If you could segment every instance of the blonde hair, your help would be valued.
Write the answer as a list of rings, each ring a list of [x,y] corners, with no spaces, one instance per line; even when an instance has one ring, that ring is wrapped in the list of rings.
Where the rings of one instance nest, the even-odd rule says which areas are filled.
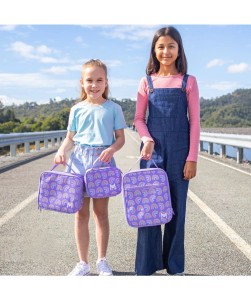
[[[105,64],[102,61],[98,59],[91,59],[83,64],[82,73],[86,67],[91,66],[99,67],[103,69],[105,71],[106,77],[107,79],[107,68]],[[87,95],[83,87],[81,87],[81,90],[80,101],[85,101],[83,100],[87,99]],[[102,95],[103,98],[106,99],[108,98],[109,89],[108,84],[107,85]]]

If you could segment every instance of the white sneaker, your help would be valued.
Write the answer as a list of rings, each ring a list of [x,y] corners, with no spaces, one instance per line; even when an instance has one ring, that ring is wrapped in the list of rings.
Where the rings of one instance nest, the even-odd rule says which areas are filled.
[[[107,260],[106,262],[106,258],[103,258],[99,261],[97,261],[96,266],[97,266],[97,270],[100,276],[113,276],[113,275],[112,271],[108,265]]]
[[[84,276],[89,274],[90,272],[90,265],[84,262],[79,262],[75,267],[68,275],[69,276]]]

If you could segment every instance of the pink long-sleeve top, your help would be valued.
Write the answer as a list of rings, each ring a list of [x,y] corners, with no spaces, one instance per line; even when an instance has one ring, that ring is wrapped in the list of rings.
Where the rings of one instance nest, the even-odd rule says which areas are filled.
[[[200,107],[199,94],[197,82],[196,77],[189,75],[187,82],[186,90],[188,106],[188,112],[190,127],[190,147],[188,156],[186,160],[189,161],[197,161],[198,157],[198,148],[200,137]],[[146,77],[143,77],[140,82],[138,90],[135,117],[134,122],[137,130],[143,143],[147,141],[153,141],[146,124],[146,114],[148,106],[148,97],[149,89],[147,79]],[[156,74],[152,74],[151,76],[153,83],[153,88],[181,88],[182,84],[183,76],[182,74],[166,76],[157,76]]]

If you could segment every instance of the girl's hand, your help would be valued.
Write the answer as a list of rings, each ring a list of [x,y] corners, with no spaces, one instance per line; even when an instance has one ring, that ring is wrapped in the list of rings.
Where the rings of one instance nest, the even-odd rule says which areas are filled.
[[[67,151],[69,151],[74,145],[74,143],[73,138],[76,132],[74,132],[68,131],[66,137],[63,142],[59,149],[58,150],[54,158],[54,164],[63,164],[65,167],[66,163],[66,155]]]
[[[65,167],[66,161],[66,156],[64,151],[60,151],[60,149],[59,149],[54,158],[54,164],[63,164]]]
[[[142,159],[146,160],[150,160],[151,159],[154,148],[154,142],[148,141],[146,142],[145,142],[143,147],[141,151],[141,155]]]
[[[102,152],[100,156],[99,160],[106,163],[109,163],[115,152],[114,149],[113,149],[110,147],[108,148],[103,151]]]
[[[197,167],[197,163],[193,161],[186,161],[183,172],[184,176],[185,181],[186,180],[189,180],[195,177],[196,175]]]

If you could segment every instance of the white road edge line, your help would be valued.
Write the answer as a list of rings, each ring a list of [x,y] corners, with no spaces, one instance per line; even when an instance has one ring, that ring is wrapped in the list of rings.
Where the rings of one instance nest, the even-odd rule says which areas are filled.
[[[35,192],[27,198],[15,207],[9,211],[0,218],[0,227],[4,225],[6,223],[11,219],[29,204],[37,198],[37,192]]]
[[[193,202],[197,204],[200,208],[213,222],[230,240],[230,241],[234,243],[239,250],[251,261],[251,246],[244,240],[230,227],[212,210],[197,196],[190,190],[188,190],[188,196]]]
[[[238,171],[247,175],[251,176],[251,173],[244,171],[232,166],[226,164],[221,162],[216,161],[216,160],[205,157],[201,155],[198,155],[199,157],[209,161],[213,162],[217,164],[219,164],[234,170]]]

